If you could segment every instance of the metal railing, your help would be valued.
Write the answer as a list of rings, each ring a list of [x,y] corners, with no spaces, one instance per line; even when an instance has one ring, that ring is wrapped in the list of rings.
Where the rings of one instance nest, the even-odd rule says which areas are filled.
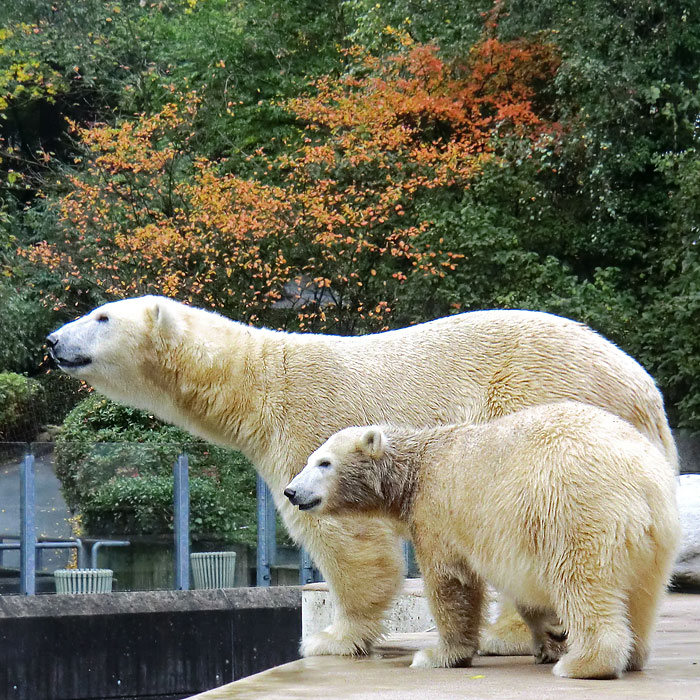
[[[20,463],[20,535],[0,535],[0,567],[4,550],[20,550],[19,573],[20,593],[26,595],[36,594],[37,553],[44,549],[77,549],[79,566],[86,566],[89,551],[91,568],[97,568],[97,555],[101,548],[129,546],[130,542],[123,540],[72,538],[54,539],[37,537],[35,516],[36,507],[35,456],[27,452]],[[188,454],[180,454],[175,461],[173,468],[174,486],[173,493],[175,568],[175,589],[188,590],[190,586],[189,464]],[[276,510],[270,490],[262,478],[257,476],[257,586],[271,586],[271,570],[276,561]],[[321,579],[307,551],[301,550],[299,554],[300,583],[305,584]]]

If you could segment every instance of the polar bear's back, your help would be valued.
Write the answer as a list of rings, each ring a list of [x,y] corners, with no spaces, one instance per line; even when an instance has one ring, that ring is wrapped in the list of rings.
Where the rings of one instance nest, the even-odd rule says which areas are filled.
[[[586,568],[586,557],[594,557],[622,577],[639,573],[651,566],[656,552],[675,548],[679,535],[674,474],[662,452],[625,421],[596,407],[569,401],[529,408],[482,425],[436,428],[430,439],[429,462],[421,466],[422,495],[416,502],[416,519],[422,526],[440,512],[449,524],[447,531],[454,535],[454,546],[468,551],[477,570],[498,588],[517,596],[520,587],[527,588],[527,597],[539,595],[537,579],[543,571],[530,568],[535,560],[556,568],[564,560]]]
[[[466,313],[394,331],[359,337],[294,336],[290,361],[296,356],[303,365],[326,367],[327,371],[317,373],[320,394],[327,393],[348,404],[342,423],[328,427],[331,432],[351,424],[384,423],[416,427],[462,422],[479,422],[505,415],[523,407],[570,399],[605,408],[633,424],[664,452],[672,466],[676,466],[676,451],[665,417],[662,398],[650,376],[636,361],[594,331],[578,323],[546,313],[525,311],[492,310]]]
[[[641,502],[654,498],[646,489],[673,495],[675,488],[675,479],[664,454],[628,422],[606,410],[594,406],[568,400],[528,408],[475,427],[480,460],[497,463],[496,471],[502,471],[534,495],[543,486],[560,493],[563,501],[577,501],[577,490],[599,490],[600,494],[593,501],[592,507],[605,502],[608,493],[629,490]]]

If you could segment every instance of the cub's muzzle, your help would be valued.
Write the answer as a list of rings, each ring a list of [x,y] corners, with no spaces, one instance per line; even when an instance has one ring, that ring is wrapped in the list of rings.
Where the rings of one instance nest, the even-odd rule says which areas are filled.
[[[284,494],[290,501],[294,505],[298,506],[299,509],[303,511],[313,509],[321,503],[321,498],[315,498],[309,501],[304,502],[300,500],[296,490],[288,487],[284,490]]]

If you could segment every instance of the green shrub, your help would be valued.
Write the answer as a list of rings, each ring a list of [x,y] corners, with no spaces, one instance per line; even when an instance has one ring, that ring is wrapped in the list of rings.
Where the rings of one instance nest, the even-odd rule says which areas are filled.
[[[249,462],[239,453],[206,443],[173,426],[163,424],[151,414],[117,404],[97,393],[78,404],[68,415],[56,441],[56,470],[69,508],[82,514],[86,532],[93,535],[154,534],[171,532],[173,524],[173,490],[172,467],[178,455],[185,452],[189,457],[191,510],[190,526],[193,534],[207,534],[245,542],[254,542],[256,535],[255,473]]]
[[[42,374],[36,375],[35,379],[40,383],[45,396],[44,411],[41,417],[43,426],[60,426],[70,411],[81,401],[89,395],[89,388],[82,382],[59,370],[52,370]]]
[[[0,376],[0,441],[26,441],[33,440],[39,428],[39,421],[38,416],[43,413],[43,405],[44,393],[39,382],[25,376],[9,372],[2,372]]]
[[[94,535],[105,536],[152,534],[167,534],[173,532],[173,479],[166,476],[145,476],[140,478],[115,477],[94,491],[82,508],[82,522],[84,529]],[[254,544],[255,540],[254,516],[255,506],[244,499],[224,499],[219,486],[212,478],[196,477],[190,480],[190,527],[193,534],[215,534],[226,539]]]

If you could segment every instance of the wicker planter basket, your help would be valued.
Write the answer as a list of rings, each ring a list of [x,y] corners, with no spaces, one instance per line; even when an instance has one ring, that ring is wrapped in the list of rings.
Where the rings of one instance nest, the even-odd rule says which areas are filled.
[[[113,571],[110,569],[64,569],[54,571],[54,577],[57,594],[85,594],[108,593],[112,592]]]
[[[190,555],[194,587],[196,589],[207,589],[230,588],[234,587],[234,580],[236,552],[232,551],[194,553]]]

